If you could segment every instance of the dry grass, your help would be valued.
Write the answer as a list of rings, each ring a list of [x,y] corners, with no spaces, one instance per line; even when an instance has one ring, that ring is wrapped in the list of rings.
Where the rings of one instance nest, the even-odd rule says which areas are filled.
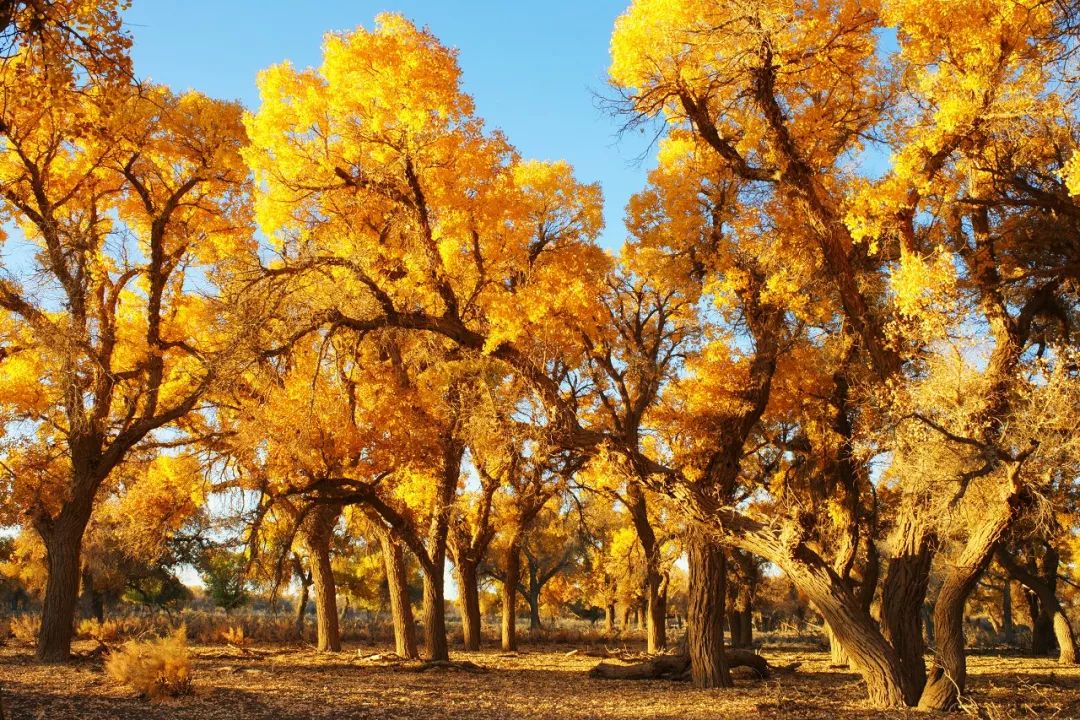
[[[131,688],[144,697],[155,699],[165,696],[178,696],[188,694],[191,690],[191,661],[186,640],[186,631],[182,626],[172,634],[163,638],[147,641],[130,641],[121,648],[109,654],[104,665],[105,673],[115,681]]]
[[[358,656],[389,650],[389,645],[350,645],[345,653],[322,656],[306,648],[256,643],[245,649],[195,645],[190,649],[191,669],[199,678],[192,694],[152,704],[108,680],[100,659],[89,658],[61,667],[34,665],[29,648],[0,647],[0,680],[12,718],[70,718],[74,720],[237,720],[369,718],[376,720],[408,718],[505,718],[577,720],[667,718],[673,720],[812,720],[891,718],[928,720],[926,713],[906,712],[881,713],[865,707],[863,686],[855,674],[829,668],[829,654],[809,647],[766,648],[763,652],[774,665],[802,662],[797,672],[761,682],[737,671],[735,689],[698,692],[683,683],[665,681],[621,682],[592,679],[585,674],[598,660],[581,654],[567,655],[576,645],[533,646],[513,655],[489,649],[475,654],[451,650],[454,660],[469,660],[487,671],[479,674],[452,667],[419,671],[420,663],[371,663]],[[972,702],[979,716],[990,719],[1080,718],[1080,668],[1062,668],[1050,660],[977,654],[970,659]]]
[[[244,627],[241,624],[233,627],[229,627],[222,631],[219,639],[226,644],[242,647],[246,645],[250,642],[250,638],[246,636]]]
[[[10,634],[17,642],[25,644],[35,644],[40,630],[41,622],[40,617],[36,614],[24,614],[12,618],[10,622]]]

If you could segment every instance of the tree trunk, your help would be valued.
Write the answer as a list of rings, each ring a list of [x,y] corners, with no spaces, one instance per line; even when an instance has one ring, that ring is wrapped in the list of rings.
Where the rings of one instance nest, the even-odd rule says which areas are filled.
[[[753,647],[753,613],[752,608],[748,606],[743,608],[741,612],[741,635],[739,643],[739,647],[748,649]]]
[[[460,469],[464,447],[449,434],[444,440],[443,470],[439,480],[427,535],[428,561],[424,565],[424,631],[429,659],[433,661],[449,661],[448,642],[445,620],[444,576],[451,508],[460,476]]]
[[[871,706],[878,709],[902,708],[914,703],[917,699],[907,700],[904,693],[901,664],[898,653],[885,639],[861,601],[824,561],[809,548],[801,544],[793,548],[786,544],[777,544],[776,539],[749,535],[743,538],[744,548],[775,563],[807,597],[811,603],[821,614],[849,658],[851,667],[860,674],[867,686],[868,699]]]
[[[512,540],[505,554],[502,589],[502,650],[507,651],[515,651],[517,647],[516,626],[516,610],[517,590],[520,579],[520,539],[515,536]]]
[[[691,667],[691,678],[694,685],[700,688],[731,687],[731,680],[724,652],[723,626],[724,622],[724,600],[726,593],[726,561],[722,548],[700,536],[691,538],[689,549],[689,592],[687,641]]]
[[[304,541],[309,553],[315,600],[317,631],[317,647],[319,652],[341,652],[341,642],[336,597],[336,585],[333,573],[330,554],[330,542],[338,516],[339,510],[331,506],[316,508],[305,521]]]
[[[643,615],[638,616],[638,621],[644,620],[646,627],[647,653],[657,653],[666,648],[666,593],[664,577],[660,570],[660,547],[648,514],[648,503],[645,493],[637,481],[631,480],[627,487],[625,501],[635,527],[635,531],[646,560],[645,596],[645,607]]]
[[[727,610],[727,626],[730,639],[730,647],[739,649],[741,640],[741,625],[742,621],[741,614],[736,608],[733,607]]]
[[[882,591],[881,620],[881,633],[899,656],[904,695],[909,705],[914,705],[921,695],[926,681],[925,645],[921,610],[927,593],[932,555],[930,537],[918,524],[915,519],[904,513],[893,535],[893,552]]]
[[[378,533],[386,571],[391,611],[391,618],[395,641],[395,651],[398,656],[408,659],[419,658],[414,621],[408,587],[407,570],[404,553],[400,543],[388,531]]]
[[[830,651],[831,665],[838,667],[846,667],[850,664],[849,657],[830,626],[826,621],[824,628],[828,641]]]
[[[303,643],[304,637],[305,616],[308,602],[311,583],[305,579],[301,579],[300,593],[297,601],[295,615],[295,631],[298,639]]]
[[[541,629],[540,606],[540,602],[539,591],[531,592],[526,597],[529,605],[530,625],[530,632],[534,632]]]
[[[1000,538],[1014,515],[1014,508],[1017,498],[1015,494],[1010,493],[982,524],[974,529],[943,584],[934,607],[935,643],[936,647],[935,666],[929,676],[919,701],[919,709],[945,711],[956,709],[966,687],[966,661],[963,628],[963,615],[966,601],[988,565]]]
[[[81,513],[69,506],[47,527],[38,527],[38,531],[45,545],[48,574],[42,612],[42,621],[38,637],[37,660],[51,664],[69,660],[79,588],[81,542],[90,513],[89,506]]]
[[[424,594],[423,615],[425,639],[429,661],[449,661],[447,634],[445,622],[445,606],[443,572],[444,563],[438,563],[434,569],[438,572],[424,573]]]
[[[481,646],[481,615],[478,589],[477,568],[474,562],[459,558],[456,568],[456,572],[459,588],[459,599],[462,623],[464,650],[469,651],[478,651]]]
[[[608,633],[614,632],[616,628],[616,607],[614,603],[610,603],[606,606],[605,615],[605,628]]]
[[[646,620],[647,652],[658,653],[666,648],[666,592],[663,587],[663,579],[659,572],[653,571],[647,581]]]
[[[1054,610],[1052,623],[1054,632],[1059,648],[1058,663],[1065,665],[1074,665],[1078,664],[1077,650],[1074,632],[1068,618],[1059,604]]]
[[[628,604],[623,607],[622,614],[622,627],[627,630],[630,630],[631,624],[632,606]]]
[[[100,623],[104,622],[104,601],[102,593],[95,588],[92,574],[88,566],[84,566],[81,576],[81,594],[80,601],[82,617],[94,619]]]
[[[1015,643],[1015,626],[1013,614],[1012,593],[1012,579],[1006,575],[1003,579],[1002,600],[1002,630],[1005,643],[1011,646]]]
[[[1004,549],[999,549],[997,555],[999,562],[1010,576],[1020,581],[1029,592],[1029,607],[1035,617],[1032,630],[1033,651],[1039,656],[1049,653],[1052,638],[1056,639],[1059,650],[1059,663],[1069,665],[1077,664],[1077,653],[1074,633],[1069,621],[1062,609],[1056,591],[1060,557],[1055,548],[1047,547],[1043,560],[1041,576],[1035,569],[1022,566]]]

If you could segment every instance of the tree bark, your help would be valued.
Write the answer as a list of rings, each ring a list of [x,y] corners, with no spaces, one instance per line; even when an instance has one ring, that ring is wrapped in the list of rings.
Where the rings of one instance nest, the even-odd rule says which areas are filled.
[[[423,585],[424,592],[423,616],[425,640],[429,660],[438,661],[449,661],[447,634],[445,622],[445,606],[443,572],[444,562],[439,562],[436,567],[438,572],[425,573]]]
[[[647,583],[646,620],[647,652],[652,653],[660,652],[667,647],[666,632],[666,590],[663,586],[664,582],[659,572],[654,572],[650,577]]]
[[[828,641],[830,652],[831,664],[836,667],[846,667],[850,664],[850,660],[846,652],[827,621],[824,628]]]
[[[1057,642],[1059,650],[1058,663],[1066,665],[1077,665],[1077,650],[1074,632],[1067,616],[1063,611],[1056,592],[1059,555],[1053,547],[1047,547],[1043,560],[1043,571],[1041,576],[1018,563],[1005,549],[999,549],[997,555],[999,562],[1009,575],[1022,583],[1037,599],[1038,610],[1032,631],[1034,648],[1043,651],[1037,654],[1045,654],[1050,650],[1048,637],[1051,633]]]
[[[935,643],[936,647],[935,666],[928,678],[919,701],[919,709],[945,711],[955,709],[966,688],[966,661],[963,628],[963,614],[966,601],[988,565],[1003,534],[1014,516],[1018,497],[1013,482],[1018,466],[1010,470],[1010,491],[984,521],[974,528],[943,584],[934,607]]]
[[[1002,597],[1002,631],[1004,636],[1004,640],[1007,645],[1013,645],[1015,641],[1015,624],[1013,614],[1012,591],[1012,579],[1007,575],[1003,578]]]
[[[37,527],[46,549],[48,572],[42,614],[42,620],[38,638],[37,660],[51,664],[69,660],[79,588],[80,560],[82,539],[90,514],[89,501],[84,509],[71,505],[67,506],[54,521]]]
[[[877,709],[902,708],[915,703],[905,698],[900,658],[897,652],[885,639],[868,612],[863,606],[862,601],[828,564],[810,548],[801,542],[793,547],[783,536],[751,533],[738,538],[742,548],[771,561],[787,574],[794,586],[804,593],[830,627],[849,658],[851,667],[860,674],[866,684],[869,703]]]
[[[330,554],[330,543],[340,510],[333,506],[323,506],[315,509],[304,521],[303,538],[309,553],[315,602],[317,630],[317,647],[319,652],[341,652],[341,642],[336,597],[336,585],[333,573]]]
[[[722,548],[699,535],[691,539],[689,550],[689,590],[687,642],[691,668],[691,678],[694,685],[700,688],[731,687],[731,680],[724,652],[723,626],[724,622],[724,600],[726,592],[726,561]]]
[[[904,512],[893,534],[893,550],[882,591],[881,620],[881,633],[899,656],[904,695],[909,705],[914,705],[922,694],[926,681],[925,645],[921,610],[928,588],[932,555],[930,537],[913,517]]]
[[[645,608],[644,619],[646,626],[647,652],[656,654],[666,648],[666,597],[664,597],[664,577],[660,570],[660,546],[649,518],[647,500],[643,490],[632,478],[627,485],[625,500],[632,519],[639,542],[646,560],[645,597]]]
[[[398,541],[387,531],[382,531],[379,535],[388,585],[392,624],[395,641],[395,653],[404,659],[415,659],[419,657],[414,621],[408,587],[406,562],[403,549]]]
[[[296,605],[294,625],[297,638],[303,642],[304,636],[305,616],[308,602],[311,583],[302,580],[300,592]]]
[[[99,623],[104,622],[104,599],[102,593],[94,586],[93,575],[88,566],[84,565],[81,575],[81,596],[80,601],[83,617],[97,620]]]
[[[459,589],[459,598],[462,623],[464,650],[469,651],[478,651],[481,646],[481,635],[482,625],[478,587],[477,568],[475,564],[460,557],[458,562],[455,566]]]
[[[517,647],[516,624],[516,605],[518,585],[520,578],[520,538],[515,534],[505,552],[502,587],[502,650],[507,651],[515,651]]]
[[[529,592],[526,597],[529,606],[530,626],[530,632],[538,631],[542,627],[540,615],[540,603],[539,592]]]
[[[605,626],[606,632],[611,633],[615,631],[616,627],[616,608],[614,603],[610,603],[606,605],[605,612]]]

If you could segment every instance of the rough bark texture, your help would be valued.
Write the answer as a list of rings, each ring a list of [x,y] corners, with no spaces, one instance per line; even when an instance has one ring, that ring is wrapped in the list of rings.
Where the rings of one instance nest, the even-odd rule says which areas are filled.
[[[104,622],[104,598],[102,592],[95,587],[93,576],[88,565],[84,565],[81,575],[81,592],[80,596],[81,616],[90,619],[94,619],[99,622]]]
[[[298,578],[300,583],[300,590],[296,605],[294,619],[295,632],[298,640],[303,641],[304,637],[305,618],[309,599],[310,590],[313,580],[310,572],[304,572],[300,559],[295,553],[293,557],[294,571]]]
[[[440,562],[438,565],[439,573],[425,573],[423,585],[424,592],[423,616],[425,640],[429,660],[438,661],[449,661],[445,616],[444,582],[442,575],[442,567],[444,563]]]
[[[481,642],[481,615],[478,586],[477,567],[469,561],[460,560],[456,566],[456,572],[459,589],[459,600],[462,624],[464,650],[475,651],[480,650]]]
[[[845,667],[849,665],[850,661],[846,652],[828,623],[826,622],[824,627],[829,646],[830,651],[831,665],[838,667]]]
[[[1012,580],[1008,577],[1003,578],[1002,597],[1002,630],[1005,643],[1011,646],[1015,641],[1015,625],[1013,613],[1012,592]]]
[[[415,659],[419,657],[415,627],[407,580],[407,570],[403,549],[400,543],[388,532],[379,532],[379,537],[387,576],[392,624],[395,640],[395,653],[401,657],[408,659]]]
[[[637,482],[631,481],[628,485],[624,500],[629,510],[639,542],[646,560],[645,597],[646,608],[645,612],[647,652],[656,653],[666,648],[666,581],[660,570],[660,548],[648,514],[648,506],[644,492]]]
[[[540,606],[540,601],[539,592],[530,592],[525,595],[529,606],[530,628],[530,632],[534,632],[541,629]]]
[[[1001,538],[1015,514],[1018,497],[1011,482],[1019,468],[1015,467],[1010,473],[1010,488],[1007,494],[972,531],[962,551],[946,577],[938,596],[934,610],[935,642],[936,647],[935,666],[929,676],[919,701],[919,709],[946,711],[955,709],[966,688],[966,661],[963,630],[963,615],[966,601],[988,565]]]
[[[330,543],[340,510],[333,506],[324,506],[315,509],[305,520],[302,532],[304,541],[309,553],[316,612],[317,634],[317,647],[320,652],[340,652],[341,642],[336,597],[336,587],[331,563]]]
[[[79,588],[80,560],[82,537],[90,515],[88,506],[84,512],[71,512],[69,505],[49,527],[37,528],[46,548],[48,572],[42,614],[42,620],[38,638],[37,659],[42,662],[63,662],[69,659]]]
[[[893,555],[890,560],[882,592],[881,621],[881,632],[898,654],[901,665],[904,694],[910,705],[918,701],[926,681],[925,645],[921,609],[927,593],[932,555],[929,537],[912,517],[905,514],[898,523],[893,535]]]
[[[520,561],[521,557],[519,537],[515,535],[505,553],[502,583],[502,632],[501,641],[503,651],[515,651],[517,647],[516,624],[516,605],[518,586],[520,579]]]
[[[724,600],[726,592],[726,563],[723,551],[720,547],[699,536],[691,539],[689,550],[689,588],[687,645],[691,669],[691,678],[694,685],[701,688],[731,687],[731,680],[725,656],[723,632],[724,620]]]
[[[792,547],[781,538],[776,539],[758,535],[748,535],[741,539],[745,549],[777,564],[806,596],[828,624],[850,659],[850,665],[866,681],[868,698],[872,706],[879,709],[900,708],[913,704],[918,699],[906,700],[904,692],[899,654],[885,639],[859,598],[814,551],[802,544]]]

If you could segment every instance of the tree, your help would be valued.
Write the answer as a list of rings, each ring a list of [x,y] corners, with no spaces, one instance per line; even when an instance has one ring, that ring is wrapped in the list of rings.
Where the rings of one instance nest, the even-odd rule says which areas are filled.
[[[951,708],[964,686],[962,608],[1004,530],[1027,512],[1041,482],[1025,433],[1004,433],[1016,408],[1010,399],[1032,397],[1025,354],[1034,324],[1053,329],[1063,300],[1061,281],[1071,273],[1055,245],[1031,245],[1036,226],[1071,238],[1070,214],[1046,215],[1070,204],[1061,171],[1066,158],[1042,149],[1072,145],[1067,99],[1052,90],[1070,10],[1057,5],[1023,9],[1008,1],[981,6],[987,22],[974,25],[945,4],[887,2],[879,9],[859,3],[715,3],[638,0],[618,23],[613,41],[612,77],[637,117],[664,114],[671,143],[688,142],[736,184],[732,231],[765,215],[797,248],[780,267],[767,263],[775,247],[759,252],[765,299],[830,330],[834,338],[857,345],[859,363],[835,378],[850,386],[856,377],[869,388],[903,388],[883,402],[893,422],[922,424],[924,449],[945,445],[986,453],[963,464],[934,465],[909,458],[895,468],[909,481],[916,465],[938,482],[907,482],[897,503],[880,635],[843,577],[817,552],[795,518],[777,536],[727,504],[687,498],[705,522],[723,527],[727,541],[775,562],[806,592],[866,680],[874,704]],[[964,391],[981,400],[956,409],[955,423],[943,424],[909,406],[914,396],[953,376],[935,341],[953,337],[967,310],[960,298],[971,298],[994,347],[984,368],[966,366],[963,374],[979,379]],[[939,546],[951,565],[935,604],[936,667],[925,675],[919,614],[930,560]],[[893,146],[893,168],[879,182],[849,176],[840,166],[879,134]],[[877,54],[875,29],[885,24],[897,27],[901,50],[892,68]],[[978,522],[939,527],[977,497],[990,500],[992,511],[975,516]],[[864,514],[846,511],[847,536],[858,537]],[[1046,94],[1055,97],[1050,115],[1027,111]],[[1048,340],[1051,363],[1066,362],[1067,348]],[[869,485],[849,483],[838,473],[836,488],[873,494]],[[910,113],[889,113],[892,98],[909,100]],[[867,391],[849,401],[883,408]],[[858,479],[842,467],[854,454],[844,449],[837,470]],[[1008,280],[1012,267],[1024,267],[1015,283]],[[757,357],[761,359],[763,335],[755,333]],[[841,315],[851,338],[834,323]],[[942,374],[926,384],[924,372]],[[789,293],[803,286],[816,292]]]
[[[246,576],[247,562],[243,554],[226,548],[208,548],[200,562],[199,572],[208,594],[216,606],[228,611],[244,606],[250,601],[249,582]]]
[[[218,261],[251,244],[244,199],[247,174],[238,152],[244,136],[238,107],[193,93],[177,95],[158,87],[131,85],[127,75],[108,63],[99,65],[98,49],[69,59],[53,55],[49,41],[30,44],[0,67],[4,111],[0,123],[4,146],[0,183],[4,213],[15,222],[33,258],[26,275],[9,274],[0,281],[3,342],[3,412],[5,423],[20,423],[20,431],[7,434],[14,505],[46,543],[49,570],[37,657],[53,662],[68,658],[78,588],[81,541],[102,487],[138,444],[152,441],[157,431],[191,413],[214,377],[223,375],[221,351],[230,345],[225,326],[214,322],[220,310],[211,294],[196,295],[191,278],[203,271],[210,291]],[[91,37],[106,36],[116,29],[92,24],[114,20],[108,3],[86,20]],[[57,302],[31,291],[31,278]],[[123,38],[109,41],[115,49],[127,46]]]

